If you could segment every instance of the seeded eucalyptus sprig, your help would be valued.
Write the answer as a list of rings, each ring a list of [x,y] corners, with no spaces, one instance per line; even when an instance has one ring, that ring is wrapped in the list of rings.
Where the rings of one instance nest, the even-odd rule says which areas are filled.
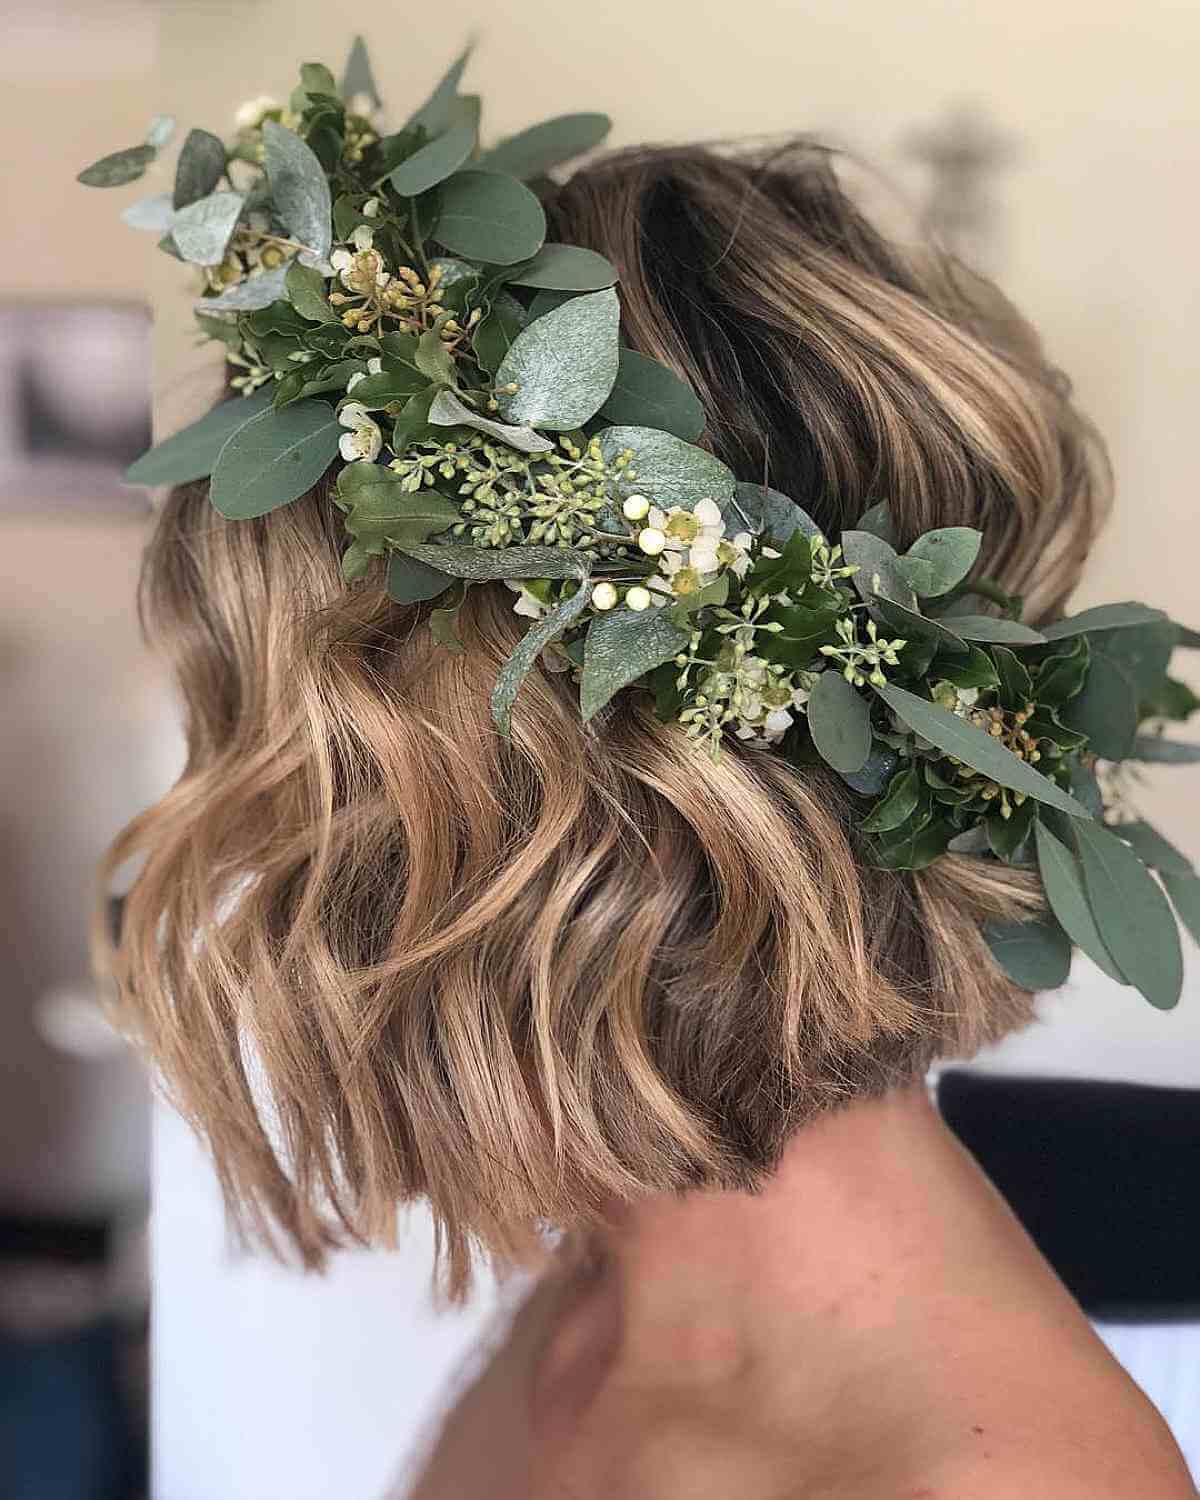
[[[563,115],[483,149],[478,97],[460,92],[465,53],[399,130],[386,127],[367,50],[357,39],[340,84],[322,64],[305,64],[285,105],[265,95],[240,109],[232,138],[195,128],[183,139],[170,188],[133,203],[122,217],[159,234],[162,251],[195,268],[197,329],[223,346],[234,396],[136,461],[127,479],[152,486],[208,478],[213,506],[230,520],[261,516],[293,502],[336,467],[331,499],[344,517],[346,582],[379,577],[397,605],[425,605],[436,640],[461,651],[454,619],[471,587],[501,581],[530,627],[499,676],[491,701],[498,732],[509,737],[522,680],[540,663],[573,674],[585,723],[635,686],[652,689],[659,712],[714,758],[734,742],[829,766],[862,801],[858,832],[865,855],[887,870],[920,870],[950,851],[1039,871],[1050,909],[1042,919],[987,931],[997,962],[1027,988],[1049,988],[1065,979],[1073,945],[1161,1008],[1177,1002],[1182,973],[1176,917],[1200,937],[1200,881],[1183,855],[1129,811],[1130,765],[1200,760],[1200,749],[1163,735],[1164,724],[1191,716],[1200,700],[1167,672],[1173,651],[1200,639],[1142,604],[1110,605],[1037,629],[1022,621],[1020,603],[978,574],[981,533],[961,526],[931,530],[900,552],[886,500],[833,540],[787,495],[742,481],[700,445],[705,415],[697,396],[668,368],[621,345],[616,268],[591,249],[548,242],[537,182],[604,139],[610,122],[600,114]],[[157,169],[175,122],[158,116],[143,143],[104,158],[79,175],[87,186],[120,186]]]

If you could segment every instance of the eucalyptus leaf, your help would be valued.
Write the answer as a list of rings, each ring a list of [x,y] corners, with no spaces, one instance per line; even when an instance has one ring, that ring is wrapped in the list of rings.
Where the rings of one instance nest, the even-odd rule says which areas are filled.
[[[83,185],[104,188],[124,185],[143,176],[147,168],[155,159],[157,153],[153,145],[141,144],[109,154],[90,165],[78,174],[76,180]]]
[[[202,417],[158,444],[136,460],[123,475],[125,483],[149,486],[185,483],[208,476],[212,471],[221,450],[230,436],[269,405],[273,394],[269,386],[248,397],[238,396],[225,400]]]
[[[1043,644],[1045,637],[1037,630],[1016,620],[979,615],[956,615],[944,617],[956,635],[968,641],[997,642],[1021,645]]]
[[[264,164],[271,187],[274,205],[280,217],[298,241],[311,253],[323,258],[328,256],[332,242],[331,197],[328,177],[320,161],[308,145],[294,132],[268,118],[263,123]]]
[[[597,413],[612,391],[618,368],[619,303],[615,291],[607,289],[576,298],[527,326],[515,340],[496,373],[496,393],[502,415],[509,423],[565,432],[581,426]],[[504,388],[513,383],[518,389],[508,394]]]
[[[763,536],[778,548],[785,546],[797,530],[807,537],[816,536],[820,530],[816,523],[803,509],[787,496],[766,486],[750,482],[738,482],[733,490],[732,505],[741,516],[745,525],[728,525],[728,529],[733,533],[746,529]]]
[[[387,594],[394,602],[405,605],[433,599],[445,592],[450,581],[447,574],[396,550],[389,559],[387,573]]]
[[[857,772],[844,775],[843,779],[850,788],[860,795],[877,797],[883,794],[899,764],[899,755],[886,744],[876,741],[865,765]]]
[[[1200,744],[1174,740],[1162,735],[1137,734],[1127,757],[1138,761],[1165,764],[1191,764],[1200,762]]]
[[[1103,940],[1089,905],[1078,860],[1075,855],[1040,819],[1035,826],[1035,843],[1040,874],[1047,901],[1056,918],[1073,942],[1106,974],[1121,985],[1128,982],[1114,962]]]
[[[1165,622],[1167,618],[1163,612],[1135,602],[1126,602],[1095,607],[1041,628],[1045,640],[1058,640],[1085,633]]]
[[[532,454],[554,451],[554,443],[537,433],[531,427],[509,425],[489,419],[469,408],[450,391],[440,391],[431,405],[428,419],[431,424],[442,426],[467,426],[485,433],[522,452]]]
[[[1189,860],[1166,839],[1144,820],[1114,825],[1113,831],[1132,848],[1145,865],[1162,873],[1182,876],[1195,875],[1194,870]]]
[[[171,232],[181,257],[191,263],[206,266],[219,265],[224,258],[229,241],[243,209],[245,195],[221,190],[175,211],[171,224]]]
[[[1071,961],[1071,945],[1068,936],[1053,918],[1045,917],[1031,921],[989,921],[983,928],[984,937],[1001,969],[1021,988],[1032,991],[1045,991],[1059,988],[1069,976]]]
[[[430,135],[439,135],[452,124],[454,102],[457,96],[457,89],[472,49],[468,46],[453,63],[426,101],[406,122],[405,130],[421,125]]]
[[[536,545],[501,548],[484,548],[467,544],[404,545],[402,550],[408,555],[451,576],[478,582],[508,579],[579,577],[592,563],[592,555],[583,551]]]
[[[1130,848],[1106,827],[1091,820],[1074,825],[1088,901],[1105,945],[1122,974],[1157,1008],[1170,1009],[1179,1001],[1182,985],[1182,956],[1176,922],[1163,891]]]
[[[177,122],[174,116],[166,114],[159,114],[152,117],[145,136],[146,143],[157,151],[163,149],[170,141],[174,134]]]
[[[361,35],[355,35],[342,77],[340,88],[341,97],[348,103],[360,96],[366,96],[374,108],[379,108],[382,102],[373,73],[366,44]]]
[[[867,761],[871,748],[870,708],[867,700],[837,670],[829,669],[819,675],[807,703],[808,724],[814,745],[826,763],[844,775],[860,771]]]
[[[336,313],[328,302],[325,291],[325,278],[317,271],[296,261],[288,267],[285,282],[286,293],[293,306],[305,318],[314,322],[336,324],[340,322]]]
[[[482,158],[482,162],[488,169],[523,179],[539,177],[556,165],[590,150],[604,140],[612,126],[608,116],[596,113],[578,113],[557,117],[529,128],[502,141]]]
[[[604,256],[590,249],[552,242],[544,244],[533,259],[525,265],[517,267],[507,278],[510,283],[531,288],[580,292],[600,290],[613,286],[618,279],[616,270]]]
[[[979,531],[965,527],[948,527],[937,529],[918,537],[905,555],[905,560],[917,560],[929,567],[929,584],[918,590],[922,597],[935,597],[947,593],[964,579],[977,559],[983,535]]]
[[[917,600],[910,582],[898,566],[899,560],[893,547],[881,538],[869,532],[852,529],[842,532],[841,543],[847,564],[857,569],[851,580],[865,602],[872,605],[877,598],[888,599],[913,612],[917,612]]]
[[[602,454],[610,470],[610,485],[617,498],[622,499],[633,493],[643,493],[655,504],[665,509],[676,505],[691,509],[701,498],[710,498],[722,506],[734,494],[735,482],[732,472],[711,454],[668,433],[650,427],[619,425],[603,429],[598,435]],[[633,457],[628,466],[617,468],[617,461],[625,451],[632,451]]]
[[[512,344],[525,326],[526,316],[521,304],[510,294],[502,291],[492,299],[491,309],[476,327],[472,341],[472,347],[477,361],[488,374],[494,376],[507,354]]]
[[[901,632],[906,643],[912,643],[914,639],[927,641],[941,650],[956,654],[969,654],[969,645],[942,621],[921,614],[918,610],[908,608],[886,597],[876,596],[874,602],[874,612],[892,628]]]
[[[701,403],[691,388],[666,366],[626,348],[620,348],[616,381],[601,410],[601,416],[614,423],[637,423],[666,431],[687,442],[695,442],[705,428],[705,414]]]
[[[1184,925],[1196,942],[1200,944],[1200,877],[1193,876],[1185,877],[1164,873],[1161,878],[1180,922]]]
[[[186,138],[177,160],[173,192],[173,207],[180,209],[209,195],[215,190],[226,169],[227,159],[224,143],[215,135],[203,129],[192,129]]]
[[[286,295],[287,266],[280,266],[256,274],[212,298],[204,298],[194,304],[196,311],[207,314],[224,311],[246,312],[264,309]]]
[[[915,812],[920,796],[920,779],[915,768],[911,766],[895,775],[888,787],[886,795],[859,825],[861,831],[867,833],[884,833],[900,827]]]
[[[885,542],[894,550],[897,539],[896,529],[888,503],[882,500],[869,508],[857,521],[856,529],[873,535]]]
[[[584,722],[591,720],[622,689],[672,659],[687,647],[691,633],[672,622],[665,608],[652,608],[639,612],[622,607],[603,614],[592,622],[586,634],[580,693],[580,711]]]
[[[300,400],[280,410],[264,410],[236,430],[221,449],[212,473],[210,496],[214,509],[231,520],[260,516],[295,500],[317,482],[337,455],[341,427],[331,407],[317,400]]]
[[[1136,687],[1125,671],[1110,657],[1096,652],[1092,657],[1082,690],[1062,708],[1061,719],[1067,727],[1087,735],[1090,750],[1106,759],[1121,760],[1132,754],[1137,727],[1138,699]]]
[[[507,739],[510,735],[512,708],[521,684],[535,665],[543,649],[559,637],[580,617],[590,601],[592,583],[584,579],[576,592],[558,603],[528,630],[501,670],[491,697],[493,719],[500,734]]]
[[[953,756],[1000,785],[1021,792],[1081,820],[1091,818],[1086,809],[1070,795],[978,727],[942,708],[892,684],[873,689],[909,728],[947,754]]]
[[[171,196],[167,194],[156,194],[138,200],[121,210],[120,219],[129,227],[140,230],[162,233],[169,229],[173,213]]]
[[[480,113],[480,98],[473,95],[457,97],[453,102],[450,127],[396,167],[388,179],[393,188],[404,197],[416,197],[448,178],[469,159],[477,144]]]
[[[536,196],[516,179],[477,169],[460,169],[441,186],[439,214],[431,234],[448,250],[473,260],[500,265],[510,265],[533,258],[544,243],[546,227],[544,210]]]

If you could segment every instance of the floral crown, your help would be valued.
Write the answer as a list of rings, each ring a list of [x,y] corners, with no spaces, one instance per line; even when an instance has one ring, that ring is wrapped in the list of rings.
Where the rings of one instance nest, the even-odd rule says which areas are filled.
[[[431,600],[430,629],[448,650],[461,650],[455,616],[472,584],[503,579],[531,624],[496,681],[491,703],[498,732],[508,736],[514,698],[535,663],[574,672],[584,722],[635,683],[652,689],[659,713],[714,757],[727,739],[771,744],[796,764],[826,763],[858,797],[857,829],[867,856],[888,870],[921,870],[949,850],[1040,872],[1049,910],[1040,920],[987,927],[998,963],[1023,987],[1049,989],[1066,979],[1073,945],[1160,1008],[1179,1000],[1183,964],[1175,915],[1200,937],[1200,879],[1174,846],[1126,811],[1130,762],[1196,762],[1200,749],[1163,736],[1165,721],[1188,718],[1200,700],[1167,670],[1175,646],[1200,647],[1200,637],[1140,603],[1105,605],[1036,629],[1021,621],[1021,602],[974,573],[981,533],[961,526],[931,530],[900,554],[884,502],[833,543],[790,497],[738,478],[698,443],[705,421],[697,396],[668,368],[622,345],[615,268],[593,250],[545,241],[546,219],[533,182],[602,141],[610,122],[600,114],[563,115],[480,150],[480,98],[459,92],[465,53],[401,130],[387,132],[364,43],[356,40],[340,86],[325,66],[307,63],[286,106],[264,97],[240,109],[233,143],[196,128],[182,142],[171,191],[135,202],[122,216],[203,277],[195,316],[203,334],[224,344],[237,394],[133,463],[128,481],[152,486],[209,478],[212,505],[227,519],[256,518],[298,499],[341,457],[331,498],[345,516],[347,581],[384,562],[388,595],[401,605]],[[96,161],[78,180],[105,188],[142,177],[172,135],[174,121],[157,117],[144,143]]]

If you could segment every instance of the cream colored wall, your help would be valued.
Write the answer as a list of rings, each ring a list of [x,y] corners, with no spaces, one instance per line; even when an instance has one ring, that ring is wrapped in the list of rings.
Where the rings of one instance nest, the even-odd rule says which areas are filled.
[[[385,2],[355,11],[319,0],[175,0],[163,12],[161,57],[171,103],[185,121],[224,127],[239,100],[266,89],[285,94],[301,58],[341,61],[350,28],[363,24],[384,90],[398,114],[415,102],[470,34],[480,35],[469,83],[485,95],[487,125],[496,135],[556,112],[601,107],[615,116],[615,143],[806,130],[847,142],[874,161],[906,191],[917,192],[921,177],[898,150],[906,133],[959,99],[978,101],[1001,127],[1024,138],[1024,157],[996,183],[1007,223],[1002,285],[1033,317],[1110,442],[1118,480],[1119,508],[1097,551],[1079,602],[1142,596],[1200,624],[1195,574],[1184,560],[1200,551],[1194,410],[1200,329],[1196,244],[1200,223],[1196,186],[1200,165],[1200,5],[1187,0],[839,0],[747,0],[610,0],[602,8],[547,0],[447,0],[422,10]],[[1155,775],[1146,803],[1200,856],[1200,797],[1175,772]],[[203,383],[183,376],[197,359],[176,333],[164,349],[163,378],[177,399],[198,400]]]

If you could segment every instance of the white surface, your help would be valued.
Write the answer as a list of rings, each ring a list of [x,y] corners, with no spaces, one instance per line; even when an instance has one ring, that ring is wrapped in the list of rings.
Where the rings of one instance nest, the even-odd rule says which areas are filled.
[[[155,1500],[376,1500],[421,1444],[448,1388],[497,1311],[498,1294],[490,1282],[466,1312],[438,1312],[429,1300],[432,1236],[426,1215],[415,1212],[399,1252],[346,1254],[320,1279],[235,1254],[227,1245],[216,1184],[196,1141],[174,1115],[160,1107],[155,1126]],[[986,1067],[1029,1074],[1124,1078],[1160,1084],[1200,1086],[1200,1049],[1195,1044],[1200,994],[1194,981],[1176,1013],[1158,1013],[1081,961],[1071,987],[1043,1001],[1044,1020],[980,1060]],[[1200,1476],[1200,1331],[1200,1325],[1184,1328],[1104,1328],[1106,1341],[1164,1413]]]

